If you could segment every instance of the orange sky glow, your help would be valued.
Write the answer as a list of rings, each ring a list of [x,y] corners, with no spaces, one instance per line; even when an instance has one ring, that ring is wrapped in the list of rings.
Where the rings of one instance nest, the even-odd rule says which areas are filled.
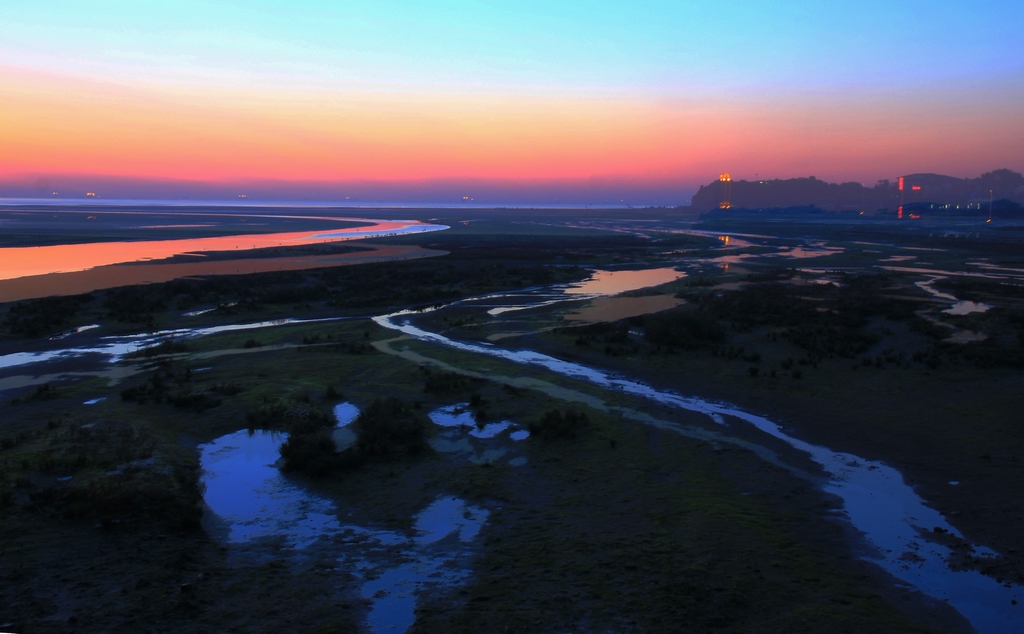
[[[839,99],[827,93],[752,98],[704,96],[658,100],[552,94],[502,95],[471,93],[292,91],[285,95],[255,87],[246,90],[190,86],[142,86],[0,66],[0,179],[76,174],[224,183],[261,179],[320,182],[381,181],[421,181],[434,179],[569,180],[609,178],[635,182],[707,182],[724,169],[742,178],[814,175],[835,180],[870,180],[919,170],[975,176],[973,164],[1021,169],[1024,121],[1005,111],[1007,102],[959,101],[941,97],[866,94]]]

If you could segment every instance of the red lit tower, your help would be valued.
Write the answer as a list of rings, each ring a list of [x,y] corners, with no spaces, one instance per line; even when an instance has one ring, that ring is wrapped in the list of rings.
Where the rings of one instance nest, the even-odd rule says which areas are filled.
[[[719,179],[722,187],[722,201],[719,206],[722,209],[731,209],[731,176],[727,173],[721,174]]]

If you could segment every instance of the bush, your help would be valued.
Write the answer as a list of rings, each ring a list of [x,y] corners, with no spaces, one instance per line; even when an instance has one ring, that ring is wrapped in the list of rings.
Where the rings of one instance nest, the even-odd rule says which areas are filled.
[[[70,320],[89,302],[94,298],[91,294],[75,296],[64,296],[50,297],[24,301],[12,305],[2,323],[3,327],[12,334],[30,337],[36,337],[67,325]]]
[[[323,477],[357,467],[369,460],[398,459],[430,452],[427,436],[429,419],[404,400],[392,397],[376,400],[357,417],[352,426],[357,435],[357,444],[339,453],[330,432],[334,425],[334,418],[326,418],[322,411],[307,407],[277,407],[265,408],[264,413],[256,416],[274,416],[290,431],[289,439],[279,448],[286,471],[299,472],[312,477]]]
[[[358,453],[365,457],[390,457],[415,456],[429,451],[427,432],[430,422],[424,414],[417,412],[412,405],[398,398],[389,397],[377,399],[357,417],[353,424],[353,428],[358,437],[355,448]]]

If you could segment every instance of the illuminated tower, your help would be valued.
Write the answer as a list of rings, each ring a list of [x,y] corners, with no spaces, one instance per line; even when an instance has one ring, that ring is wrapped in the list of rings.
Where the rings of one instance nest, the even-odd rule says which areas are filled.
[[[901,220],[903,216],[904,196],[904,177],[900,176],[898,180],[898,189],[900,193],[900,204],[898,210],[897,218]]]
[[[722,209],[731,209],[731,176],[727,173],[721,174],[719,179],[722,186],[722,197],[723,199],[719,206]]]

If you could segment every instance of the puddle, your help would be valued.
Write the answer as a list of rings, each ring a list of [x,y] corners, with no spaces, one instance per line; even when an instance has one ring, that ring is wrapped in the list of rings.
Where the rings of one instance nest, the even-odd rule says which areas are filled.
[[[482,439],[493,438],[498,434],[512,426],[512,422],[507,421],[487,424],[482,428],[475,428],[470,431],[470,435]]]
[[[953,553],[948,547],[921,539],[921,532],[939,527],[956,536],[962,536],[941,514],[927,506],[896,470],[880,462],[865,460],[854,455],[811,444],[788,435],[774,422],[731,406],[655,389],[642,383],[579,364],[564,361],[530,350],[511,350],[454,340],[410,324],[411,310],[372,318],[378,325],[422,340],[473,353],[487,355],[522,364],[536,365],[559,374],[676,407],[705,414],[721,425],[727,417],[742,421],[808,455],[829,475],[823,489],[843,499],[843,512],[850,523],[860,531],[875,550],[872,560],[895,577],[909,583],[925,594],[948,602],[982,632],[1013,632],[1024,616],[1024,589],[1018,586],[1007,587],[975,571],[953,571],[946,563]],[[448,427],[462,425],[453,409],[445,412]],[[991,550],[976,546],[973,554],[982,557],[995,555]],[[933,295],[939,292],[926,286],[936,280],[918,284]],[[907,551],[917,554],[911,560],[904,556]]]
[[[472,544],[488,520],[489,511],[453,496],[441,496],[415,515],[411,533],[341,523],[337,504],[286,479],[277,468],[278,449],[288,435],[274,432],[241,430],[200,446],[205,500],[212,511],[227,525],[227,543],[241,545],[262,538],[281,538],[287,547],[297,551],[316,544],[322,549],[334,549],[339,566],[364,579],[358,591],[372,602],[366,622],[372,632],[405,632],[414,622],[418,596],[429,591],[447,591],[464,583],[470,577],[469,561],[473,554]],[[353,405],[343,403],[334,408],[342,430],[359,414]]]
[[[845,252],[845,248],[841,247],[829,246],[823,242],[812,242],[804,246],[800,246],[784,248],[776,253],[765,254],[765,257],[781,257],[795,259],[806,259],[829,256]]]
[[[213,512],[228,524],[228,543],[242,543],[265,537],[281,537],[289,547],[304,548],[323,536],[336,534],[342,530],[334,504],[328,500],[314,495],[286,479],[275,466],[279,458],[278,450],[288,434],[262,430],[252,432],[241,430],[200,446],[203,475],[201,480],[205,487],[204,499]]]
[[[429,418],[437,425],[444,427],[476,427],[476,422],[467,402],[439,408],[429,413]]]
[[[414,541],[418,544],[431,544],[451,535],[456,535],[461,542],[470,542],[478,535],[489,513],[485,510],[467,505],[465,501],[455,497],[441,497],[417,515],[414,527],[416,534]]]
[[[986,341],[989,337],[983,333],[966,330],[961,330],[956,332],[951,336],[941,340],[948,343],[961,344],[965,344]]]
[[[358,408],[352,404],[345,401],[334,406],[333,413],[337,422],[337,427],[345,427],[353,423],[360,413]]]
[[[988,311],[992,307],[986,304],[969,301],[957,301],[951,308],[941,311],[946,314],[961,316],[974,313],[983,313]]]
[[[332,431],[332,438],[335,443],[337,451],[342,451],[354,445],[357,439],[356,432],[348,427],[359,416],[359,409],[351,403],[343,402],[333,407],[333,413],[337,422],[336,428]]]
[[[529,431],[522,429],[511,421],[500,421],[478,426],[467,403],[460,403],[435,409],[428,415],[433,422],[444,429],[429,440],[430,445],[438,452],[465,456],[468,461],[477,464],[494,464],[504,459],[510,466],[521,466],[527,463],[527,458],[519,454],[514,444],[529,437]],[[506,438],[514,442],[509,443]]]
[[[92,405],[97,404],[106,400],[108,398],[106,397],[97,397],[99,398],[94,398],[86,401],[82,404],[87,405]]]
[[[924,281],[915,282],[915,285],[937,298],[953,302],[952,307],[940,311],[945,314],[960,316],[976,313],[984,313],[991,309],[990,305],[978,302],[960,300],[951,294],[934,289],[933,284],[941,280],[948,279],[944,276],[936,276]],[[965,343],[973,341],[982,341],[988,337],[984,335],[965,331],[950,339],[955,343]]]
[[[484,525],[489,514],[487,510],[473,506],[456,497],[441,497],[418,514],[414,525],[415,535],[410,549],[402,554],[415,559],[400,565],[373,572],[362,586],[362,595],[373,601],[367,621],[373,632],[404,632],[414,624],[416,600],[420,594],[431,589],[456,587],[465,583],[471,572],[465,565],[472,553],[469,547]]]

